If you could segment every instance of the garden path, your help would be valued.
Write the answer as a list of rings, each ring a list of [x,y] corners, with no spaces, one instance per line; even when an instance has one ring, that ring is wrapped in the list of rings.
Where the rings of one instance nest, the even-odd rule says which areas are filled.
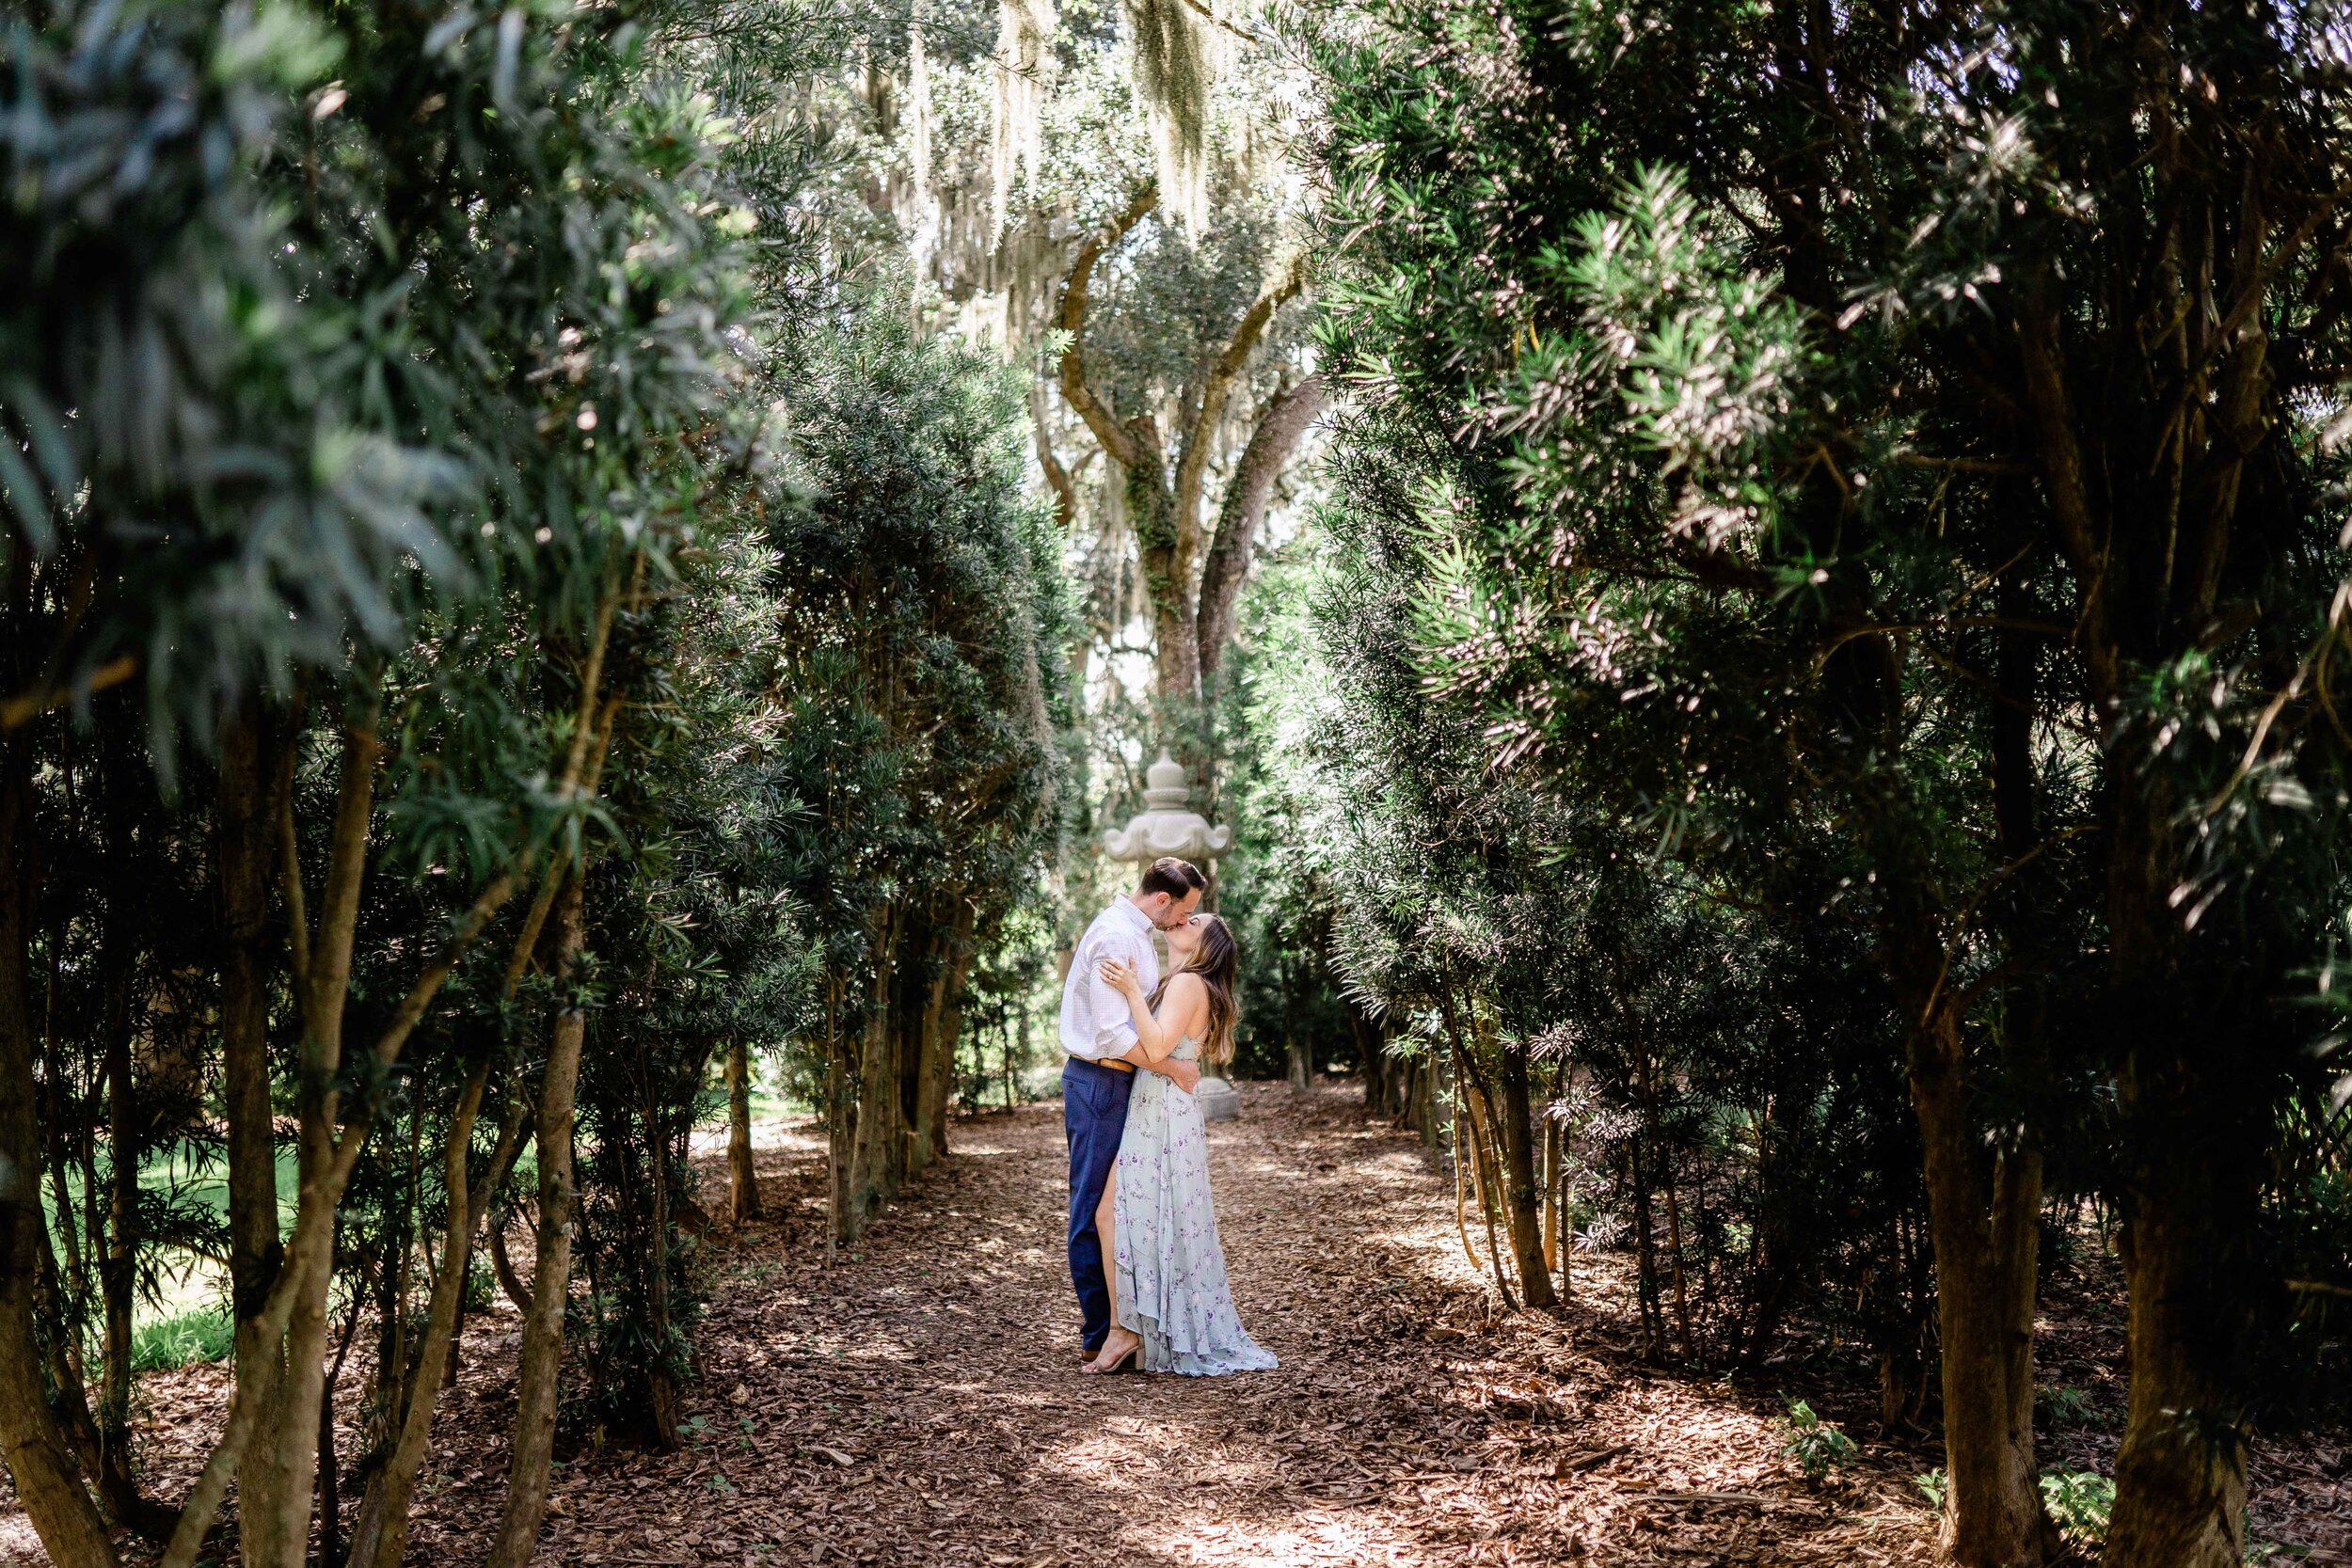
[[[1929,1561],[1931,1521],[1905,1482],[1907,1458],[1815,1488],[1782,1455],[1775,1402],[1635,1370],[1612,1325],[1623,1323],[1613,1268],[1595,1270],[1582,1309],[1564,1320],[1498,1317],[1456,1235],[1451,1195],[1411,1139],[1364,1117],[1354,1090],[1327,1085],[1302,1100],[1271,1084],[1247,1086],[1244,1118],[1212,1129],[1213,1176],[1244,1320],[1283,1360],[1273,1373],[1210,1381],[1081,1375],[1061,1243],[1065,1176],[1058,1108],[1040,1105],[958,1122],[953,1153],[830,1267],[824,1262],[820,1148],[805,1129],[771,1136],[760,1158],[771,1222],[712,1237],[720,1251],[686,1452],[589,1451],[564,1468],[543,1564],[720,1563],[1176,1565]],[[485,1531],[499,1479],[461,1458],[502,1392],[495,1383],[452,1407],[450,1458],[420,1528],[419,1563],[472,1559]]]

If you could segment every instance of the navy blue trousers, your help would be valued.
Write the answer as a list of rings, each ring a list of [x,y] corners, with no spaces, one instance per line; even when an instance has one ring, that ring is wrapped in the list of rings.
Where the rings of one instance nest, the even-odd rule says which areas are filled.
[[[1088,1351],[1099,1350],[1110,1328],[1110,1296],[1095,1214],[1120,1148],[1136,1074],[1071,1057],[1063,1072],[1064,1115],[1070,1159],[1069,1264],[1082,1316],[1083,1344]]]

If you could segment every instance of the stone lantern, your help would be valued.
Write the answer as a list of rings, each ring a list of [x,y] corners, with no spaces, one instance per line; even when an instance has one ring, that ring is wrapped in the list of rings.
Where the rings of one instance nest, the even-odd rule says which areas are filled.
[[[1230,826],[1212,827],[1200,815],[1189,809],[1189,786],[1184,768],[1164,749],[1146,773],[1145,811],[1131,818],[1125,830],[1109,830],[1104,835],[1104,850],[1114,859],[1146,863],[1168,855],[1200,863],[1211,860],[1232,847],[1232,831]]]
[[[1104,851],[1114,859],[1146,863],[1165,856],[1176,856],[1201,865],[1231,848],[1234,834],[1230,825],[1212,827],[1201,815],[1189,809],[1190,790],[1184,768],[1164,749],[1146,773],[1145,810],[1130,819],[1125,829],[1106,831],[1103,837]],[[1195,1092],[1205,1121],[1233,1119],[1239,1116],[1240,1097],[1229,1083],[1219,1077],[1202,1076]]]

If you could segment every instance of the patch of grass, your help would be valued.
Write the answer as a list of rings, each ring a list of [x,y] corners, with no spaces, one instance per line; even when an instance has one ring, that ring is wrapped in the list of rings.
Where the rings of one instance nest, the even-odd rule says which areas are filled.
[[[166,1370],[225,1359],[232,1349],[233,1330],[227,1308],[215,1306],[197,1307],[135,1325],[133,1337],[133,1368],[138,1371]]]
[[[1784,1453],[1797,1462],[1808,1480],[1820,1480],[1834,1469],[1851,1462],[1859,1452],[1856,1444],[1837,1428],[1820,1419],[1804,1400],[1791,1401],[1785,1421]]]

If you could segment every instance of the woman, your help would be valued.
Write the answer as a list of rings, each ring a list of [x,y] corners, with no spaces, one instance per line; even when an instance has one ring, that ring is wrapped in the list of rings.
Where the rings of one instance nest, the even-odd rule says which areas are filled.
[[[1138,1073],[1116,1164],[1097,1212],[1097,1225],[1111,1259],[1112,1330],[1087,1371],[1104,1374],[1138,1365],[1145,1370],[1207,1375],[1272,1368],[1277,1359],[1243,1331],[1232,1298],[1208,1182],[1205,1130],[1196,1101],[1161,1074]],[[1177,968],[1149,998],[1131,965],[1107,959],[1098,973],[1127,1000],[1143,1051],[1154,1063],[1172,1056],[1218,1066],[1232,1058],[1237,951],[1229,928],[1216,914],[1198,913],[1165,933]]]

